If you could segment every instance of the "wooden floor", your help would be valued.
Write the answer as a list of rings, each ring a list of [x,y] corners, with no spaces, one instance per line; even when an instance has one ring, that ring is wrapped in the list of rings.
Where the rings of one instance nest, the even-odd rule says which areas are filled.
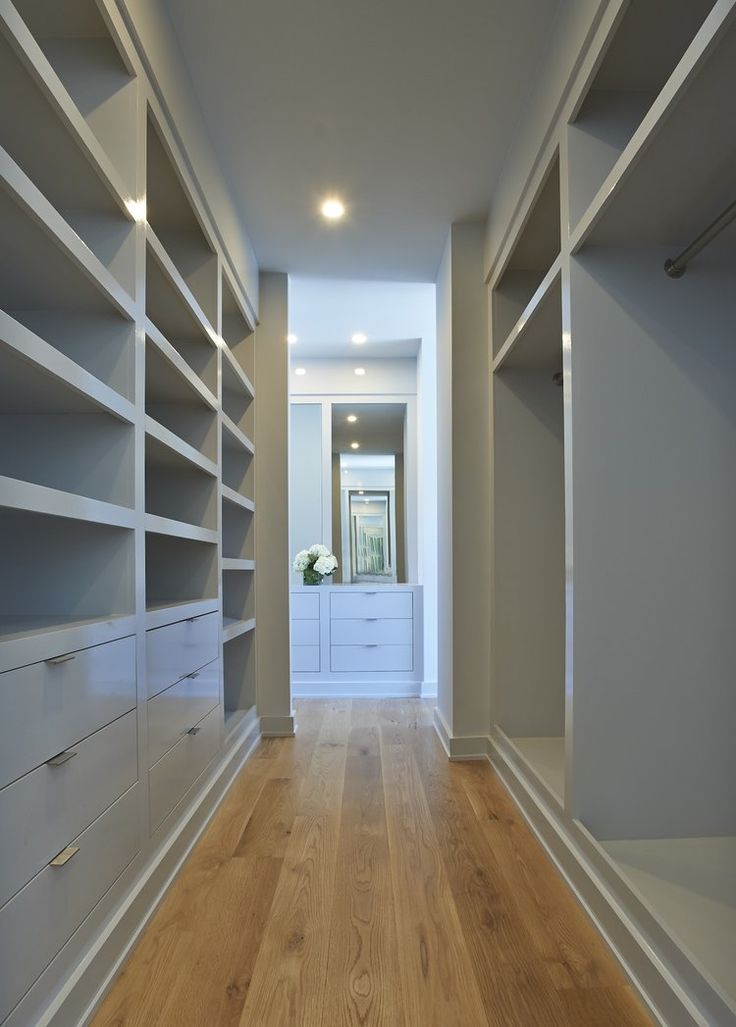
[[[298,702],[297,738],[264,740],[245,766],[154,918],[94,1020],[95,1027],[226,1027],[379,1025],[383,1027],[552,1027],[636,1027],[650,1023],[615,962],[541,850],[487,763],[448,763],[435,736],[428,704],[419,700]]]

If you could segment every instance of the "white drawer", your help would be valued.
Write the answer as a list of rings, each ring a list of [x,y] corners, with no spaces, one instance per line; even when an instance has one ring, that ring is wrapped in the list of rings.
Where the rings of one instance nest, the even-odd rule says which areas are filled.
[[[146,661],[147,693],[150,697],[218,658],[219,626],[219,613],[215,612],[186,620],[178,621],[160,628],[150,629],[146,634]]]
[[[133,710],[63,753],[64,762],[53,765],[44,764],[0,791],[0,823],[4,841],[0,848],[0,907],[48,864],[61,848],[88,826],[137,780],[137,712]]]
[[[333,672],[408,672],[413,670],[413,650],[411,645],[341,645],[331,647],[331,668]]]
[[[139,847],[139,829],[138,788],[134,785],[78,837],[60,837],[58,851],[71,844],[79,849],[64,866],[47,866],[38,874],[0,910],[0,1022],[4,1019],[134,857]]]
[[[216,660],[161,692],[147,702],[148,730],[148,766],[153,766],[186,732],[200,721],[219,701],[220,661]]]
[[[291,593],[291,616],[292,620],[319,620],[320,614],[320,596],[317,594],[299,594]]]
[[[319,645],[320,641],[320,622],[317,620],[292,620],[291,627],[291,641],[292,645]]]
[[[296,645],[291,648],[291,666],[292,672],[320,672],[320,646]]]
[[[219,750],[223,717],[221,707],[217,705],[196,727],[196,733],[184,735],[159,761],[149,772],[149,784],[151,832],[156,830],[177,804]]]
[[[25,774],[136,706],[135,637],[130,637],[68,654],[59,654],[60,662],[47,661],[0,674],[0,785],[4,785]]]
[[[413,639],[413,619],[364,618],[362,619],[334,619],[331,623],[331,644],[336,645],[356,644],[361,645],[373,643],[401,645],[412,645]]]
[[[412,592],[376,591],[360,592],[351,590],[344,592],[331,592],[331,619],[358,619],[369,618],[412,619],[413,613]]]

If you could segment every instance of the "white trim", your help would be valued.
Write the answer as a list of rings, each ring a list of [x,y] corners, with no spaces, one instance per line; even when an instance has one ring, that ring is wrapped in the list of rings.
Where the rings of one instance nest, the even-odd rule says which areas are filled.
[[[438,706],[435,706],[433,712],[433,720],[436,733],[450,761],[454,761],[486,759],[488,755],[489,739],[485,736],[454,736],[446,722]]]
[[[262,737],[292,737],[295,733],[294,713],[290,715],[286,716],[261,716],[260,720]]]
[[[312,682],[300,682],[298,674],[292,674],[292,693],[295,698],[419,698],[421,694],[421,683],[408,681],[380,681],[376,680],[364,681],[338,681],[320,680]]]

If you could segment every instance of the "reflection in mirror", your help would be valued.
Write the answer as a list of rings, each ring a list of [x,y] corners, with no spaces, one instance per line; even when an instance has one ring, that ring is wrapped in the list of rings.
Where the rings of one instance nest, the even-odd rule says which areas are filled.
[[[404,437],[406,404],[367,404],[344,406],[340,404],[333,407],[332,443],[333,447],[333,550],[339,555],[342,583],[378,582],[388,584],[406,581],[405,560],[404,487]]]

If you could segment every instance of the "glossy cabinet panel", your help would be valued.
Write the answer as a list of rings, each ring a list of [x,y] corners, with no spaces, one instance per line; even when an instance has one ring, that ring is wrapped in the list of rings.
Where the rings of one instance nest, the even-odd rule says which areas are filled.
[[[319,605],[320,598],[318,594],[298,594],[292,593],[291,598],[291,616],[292,620],[319,620],[320,616]]]
[[[184,735],[158,762],[149,772],[149,792],[151,832],[155,831],[184,795],[217,752],[220,746],[222,723],[222,709],[218,706],[196,725],[196,733]]]
[[[317,620],[293,620],[291,627],[291,639],[292,645],[319,645],[320,641],[320,622]]]
[[[220,686],[220,661],[216,660],[161,692],[147,702],[148,730],[148,753],[149,767],[156,763],[187,731],[193,727],[218,703]]]
[[[48,865],[8,902],[0,910],[0,1021],[8,1014],[134,857],[139,847],[139,807],[137,786],[133,786],[83,832],[75,838],[63,838],[59,848],[77,849],[63,865]]]
[[[149,698],[193,672],[210,663],[218,657],[219,624],[220,617],[218,613],[210,613],[147,631],[146,640],[147,691]]]
[[[0,848],[0,907],[48,864],[51,859],[89,825],[137,780],[137,734],[136,711],[132,711],[55,757],[51,764],[44,764],[0,791],[0,827],[4,841]]]
[[[409,645],[391,645],[366,644],[362,645],[332,645],[331,650],[331,671],[336,672],[410,672],[413,668],[413,647]]]
[[[320,649],[319,645],[296,645],[292,647],[291,654],[292,672],[320,672]]]
[[[372,643],[389,644],[412,645],[413,637],[413,619],[385,618],[362,618],[360,619],[332,619],[330,628],[332,645],[368,644]]]
[[[354,619],[374,617],[379,618],[400,618],[410,619],[413,615],[413,598],[411,592],[385,591],[371,591],[359,592],[351,590],[343,592],[333,591],[330,596],[330,607],[331,619]]]
[[[60,654],[58,659],[32,665],[0,675],[0,703],[3,713],[0,719],[0,785],[8,784],[135,707],[136,701],[135,638],[130,637],[69,654]]]

